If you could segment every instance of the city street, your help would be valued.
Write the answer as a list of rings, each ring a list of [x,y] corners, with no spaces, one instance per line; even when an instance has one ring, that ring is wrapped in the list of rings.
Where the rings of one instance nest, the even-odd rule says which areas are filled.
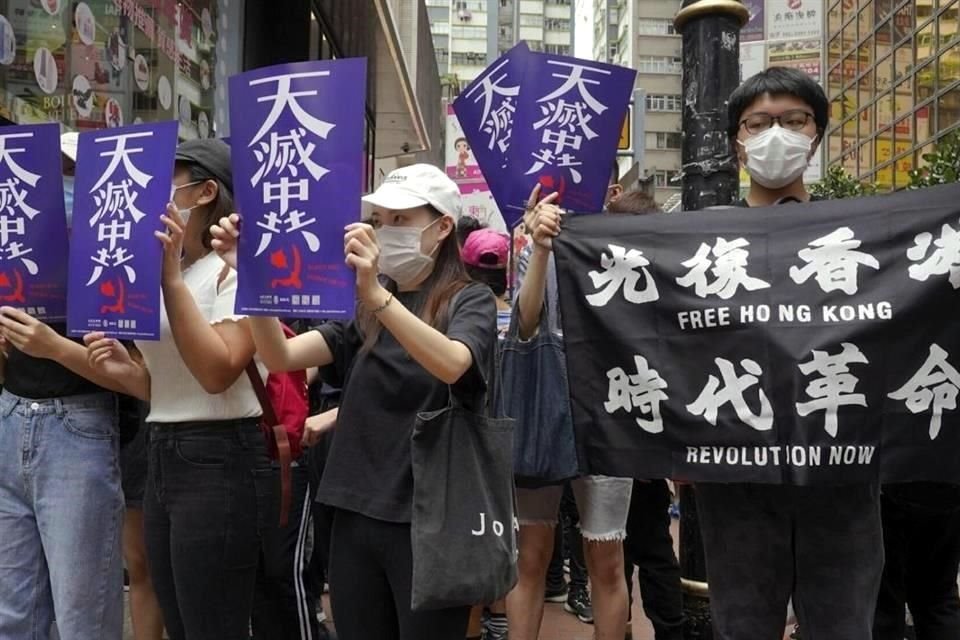
[[[563,605],[548,603],[545,607],[544,619],[540,635],[541,640],[593,640],[593,626],[581,623],[576,617],[564,611]],[[633,640],[654,640],[654,632],[652,627],[643,612],[642,601],[636,596],[632,613]],[[134,640],[128,614],[125,623],[125,631],[123,640]],[[678,525],[675,519],[671,528],[675,542],[678,538]],[[324,596],[324,611],[330,612],[328,596]],[[788,640],[792,627],[785,629],[784,640]],[[634,587],[634,594],[639,594],[639,589],[635,582]]]

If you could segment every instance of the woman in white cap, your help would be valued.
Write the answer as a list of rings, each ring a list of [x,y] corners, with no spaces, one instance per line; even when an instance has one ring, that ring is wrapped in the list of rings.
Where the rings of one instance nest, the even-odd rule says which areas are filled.
[[[412,564],[410,529],[413,493],[410,436],[418,413],[446,408],[451,392],[470,400],[484,387],[496,344],[496,307],[489,288],[471,282],[461,261],[455,228],[462,209],[458,187],[437,168],[420,164],[393,171],[376,192],[363,198],[375,226],[359,223],[347,226],[344,241],[346,263],[355,271],[359,307],[356,321],[323,325],[318,330],[286,341],[276,318],[250,318],[258,353],[272,372],[320,366],[323,379],[344,389],[337,428],[319,491],[319,500],[335,508],[330,557],[332,607],[340,640],[463,640],[470,607],[424,612],[411,612]],[[213,230],[216,249],[233,265],[239,218],[232,215]]]

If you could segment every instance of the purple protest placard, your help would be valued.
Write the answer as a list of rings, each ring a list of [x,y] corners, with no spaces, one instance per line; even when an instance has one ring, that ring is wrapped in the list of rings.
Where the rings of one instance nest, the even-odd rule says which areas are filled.
[[[101,331],[120,339],[155,340],[159,338],[160,289],[162,246],[153,233],[163,228],[160,218],[170,200],[178,124],[171,121],[84,133],[79,137],[70,256],[68,308],[68,331],[71,336],[81,336],[92,331]]]
[[[560,194],[558,201],[565,208],[588,212],[601,211],[608,188],[622,126],[627,112],[636,74],[632,69],[569,57],[535,53],[525,67],[509,152],[508,198],[510,205],[503,210],[515,221],[520,214],[532,187],[539,182],[545,194],[556,191]]]
[[[764,0],[743,0],[743,5],[750,11],[750,18],[748,22],[740,31],[740,42],[754,42],[764,40],[765,34]]]
[[[355,274],[344,264],[343,245],[344,226],[359,221],[364,160],[364,125],[366,82],[366,60],[359,58],[280,65],[249,72],[230,78],[231,139],[235,194],[243,225],[238,250],[238,292],[235,311],[245,314],[296,317],[351,318],[355,307]]]
[[[0,131],[0,304],[16,307],[43,321],[62,321],[66,316],[67,268],[67,235],[59,138],[59,124],[48,124],[3,127]]]
[[[520,91],[520,83],[524,68],[532,54],[525,43],[521,42],[497,60],[463,90],[453,105],[457,118],[484,177],[507,224],[511,227],[520,217],[506,205],[515,204],[509,200],[508,153]]]

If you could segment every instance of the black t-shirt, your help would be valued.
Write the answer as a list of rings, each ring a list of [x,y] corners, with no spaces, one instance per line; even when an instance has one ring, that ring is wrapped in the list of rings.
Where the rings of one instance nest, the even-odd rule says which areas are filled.
[[[76,395],[96,393],[104,391],[101,387],[64,367],[56,361],[31,357],[11,347],[6,363],[4,388],[11,393],[20,397],[34,399],[60,398]],[[66,334],[66,323],[50,323],[51,328],[62,336]]]
[[[319,502],[384,521],[402,523],[411,522],[413,487],[410,439],[418,412],[440,410],[449,404],[448,386],[430,374],[408,354],[385,327],[371,350],[361,353],[363,340],[355,323],[346,324],[332,323],[318,327],[334,355],[333,364],[321,370],[321,375],[331,386],[344,388],[337,427],[318,495]],[[471,404],[482,403],[489,371],[494,359],[497,337],[495,299],[488,287],[472,283],[454,297],[446,336],[464,344],[473,355],[473,366],[451,389],[460,401],[478,411],[482,409]],[[397,299],[413,313],[419,314],[424,297],[420,291],[397,294]]]

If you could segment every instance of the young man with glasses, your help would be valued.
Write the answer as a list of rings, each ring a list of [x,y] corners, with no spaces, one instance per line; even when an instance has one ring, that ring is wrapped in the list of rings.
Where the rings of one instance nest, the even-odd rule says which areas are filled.
[[[838,487],[700,483],[696,485],[699,515],[706,554],[715,639],[720,640],[781,640],[784,631],[788,602],[792,599],[805,640],[836,638],[846,640],[870,640],[883,563],[883,547],[878,484],[861,484]],[[732,94],[729,103],[729,134],[734,151],[751,176],[750,192],[740,206],[761,207],[789,201],[804,202],[812,200],[803,183],[803,173],[822,138],[828,122],[828,103],[821,87],[801,71],[785,68],[771,68],[747,80]]]

